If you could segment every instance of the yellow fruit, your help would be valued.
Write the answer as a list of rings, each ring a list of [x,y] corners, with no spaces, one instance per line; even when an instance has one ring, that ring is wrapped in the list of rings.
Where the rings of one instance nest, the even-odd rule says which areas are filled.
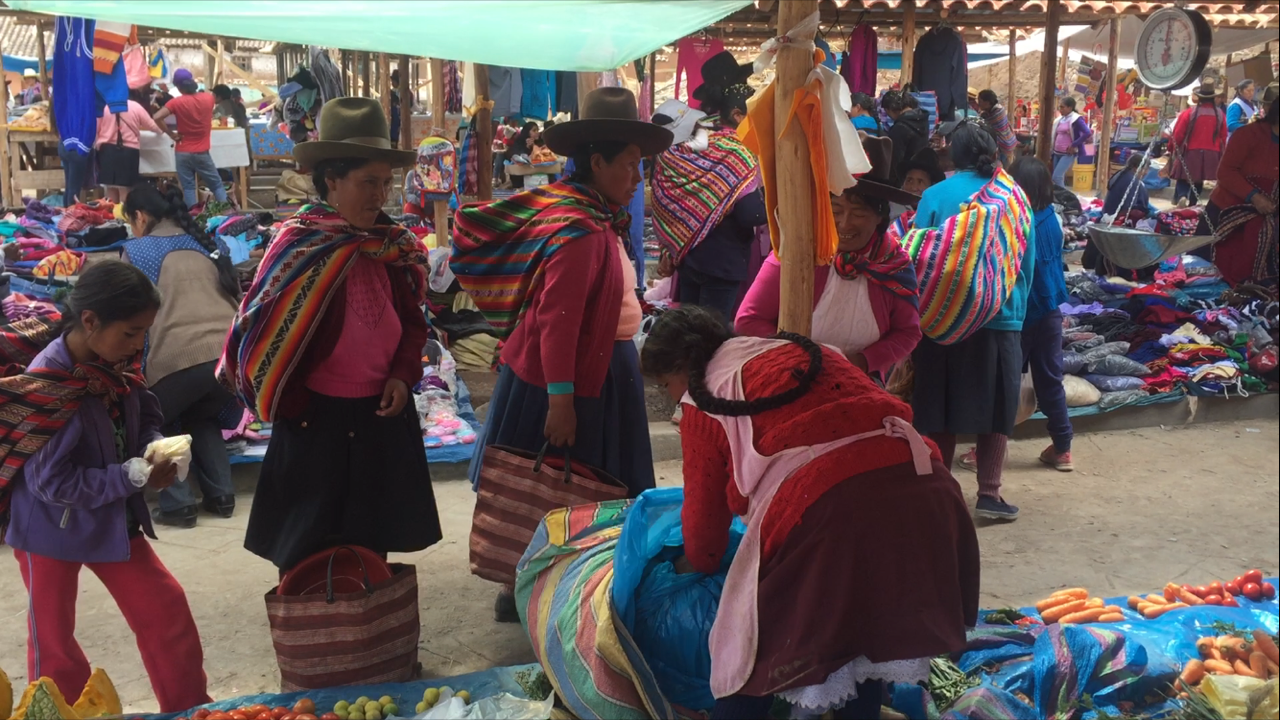
[[[362,696],[354,702],[351,707],[363,708],[370,702],[370,698],[366,696]]]
[[[364,709],[367,720],[371,720],[369,717],[370,713],[380,713],[382,706],[378,701],[368,701],[365,705]]]
[[[83,719],[104,717],[119,716],[123,713],[122,706],[117,693],[105,671],[95,668],[79,699],[72,708],[78,717]]]
[[[430,707],[424,701],[418,703],[415,707],[415,714],[421,714],[427,711]]]
[[[429,709],[439,703],[440,696],[440,691],[436,688],[429,688],[424,693],[423,702],[427,704],[428,708]]]
[[[6,718],[11,715],[13,708],[13,703],[12,686],[8,677],[2,669],[0,669],[0,717]]]
[[[379,705],[384,707],[388,705],[394,704],[394,700],[389,696],[383,695],[378,701]]]
[[[381,712],[375,710],[366,713],[365,720],[382,720],[382,716]]]
[[[67,704],[52,679],[42,678],[28,686],[12,716],[12,720],[77,720],[77,715]]]
[[[334,713],[348,712],[352,706],[347,701],[338,701],[334,707]]]
[[[382,713],[387,717],[395,716],[399,714],[399,709],[397,705],[393,702],[385,705],[383,707]]]
[[[463,700],[464,703],[469,704],[471,703],[471,697],[468,691],[464,690],[456,692],[456,696]]]

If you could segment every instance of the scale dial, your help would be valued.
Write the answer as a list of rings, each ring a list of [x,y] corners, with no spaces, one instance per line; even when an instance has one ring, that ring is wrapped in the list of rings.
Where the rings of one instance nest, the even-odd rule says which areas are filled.
[[[1200,13],[1180,8],[1167,8],[1158,11],[1150,16],[1139,35],[1134,54],[1140,78],[1148,88],[1162,91],[1182,88],[1199,79],[1208,62],[1212,43],[1212,30]]]

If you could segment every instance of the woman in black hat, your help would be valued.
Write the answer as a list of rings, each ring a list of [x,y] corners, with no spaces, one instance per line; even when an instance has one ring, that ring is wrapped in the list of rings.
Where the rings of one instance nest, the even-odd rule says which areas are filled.
[[[856,367],[885,379],[893,366],[909,356],[921,339],[915,266],[902,247],[884,235],[890,223],[890,203],[912,205],[920,198],[888,184],[892,150],[891,142],[886,138],[865,137],[862,141],[873,169],[858,179],[858,184],[831,198],[839,236],[838,253],[830,266],[815,268],[814,310],[812,339],[840,349]],[[781,268],[777,257],[769,255],[746,296],[736,318],[736,331],[745,336],[770,337],[777,332],[780,307]]]
[[[625,484],[633,497],[655,485],[642,378],[634,338],[642,322],[634,268],[623,239],[628,237],[630,221],[627,209],[641,178],[639,168],[642,157],[665,151],[672,141],[671,131],[639,120],[633,93],[621,88],[599,88],[586,97],[581,120],[554,125],[543,136],[549,149],[574,161],[574,171],[568,178],[500,201],[463,207],[457,214],[450,267],[494,328],[506,338],[499,377],[471,469],[473,487],[480,482],[485,447],[495,444],[535,453],[548,444],[572,453],[572,462],[602,470]],[[512,587],[501,592],[494,611],[499,622],[518,622]]]
[[[1169,177],[1176,181],[1174,201],[1180,208],[1198,204],[1206,180],[1216,181],[1218,167],[1229,135],[1225,113],[1217,106],[1217,87],[1212,81],[1206,81],[1195,92],[1195,103],[1180,114],[1175,125],[1172,147],[1172,156],[1169,161]]]

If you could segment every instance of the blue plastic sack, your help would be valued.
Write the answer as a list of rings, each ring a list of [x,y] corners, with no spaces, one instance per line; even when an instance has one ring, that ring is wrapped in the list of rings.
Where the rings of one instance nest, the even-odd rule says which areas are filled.
[[[1128,391],[1141,390],[1145,387],[1145,381],[1138,377],[1126,376],[1114,376],[1090,373],[1085,373],[1082,377],[1101,391],[1105,393],[1112,393]]]
[[[676,574],[673,563],[683,552],[682,514],[683,488],[661,488],[643,492],[628,512],[614,555],[613,601],[615,609],[641,651],[667,701],[692,710],[708,710],[715,704],[710,689],[710,659],[708,641],[727,571],[746,527],[736,520],[730,531],[730,544],[717,575]]]

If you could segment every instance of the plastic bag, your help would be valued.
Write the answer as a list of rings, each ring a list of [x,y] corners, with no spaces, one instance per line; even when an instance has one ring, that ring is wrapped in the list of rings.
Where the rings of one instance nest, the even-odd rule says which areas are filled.
[[[455,696],[452,689],[446,687],[441,689],[440,699],[434,707],[424,713],[414,716],[420,720],[545,720],[551,715],[556,697],[553,692],[544,702],[519,698],[506,693],[484,698],[470,704]]]
[[[149,444],[144,452],[143,457],[148,463],[154,466],[166,461],[174,463],[178,468],[177,481],[184,482],[187,477],[192,457],[191,452],[191,444],[192,438],[189,434],[171,437],[162,438]]]
[[[1100,346],[1106,342],[1102,336],[1096,335],[1093,337],[1069,343],[1068,348],[1072,351],[1082,353]]]
[[[1068,351],[1063,353],[1062,360],[1062,369],[1065,374],[1078,375],[1085,367],[1086,363],[1082,354]]]
[[[1097,404],[1101,398],[1101,391],[1093,385],[1082,378],[1072,375],[1066,375],[1063,382],[1068,407],[1085,407]]]
[[[673,277],[661,278],[650,288],[644,293],[644,300],[650,304],[669,303],[673,300],[675,286]]]
[[[1019,404],[1015,424],[1020,425],[1032,416],[1035,412],[1037,408],[1037,398],[1035,393],[1034,382],[1030,373],[1023,373],[1020,384],[1020,393]]]
[[[1140,378],[1129,376],[1114,376],[1086,373],[1082,377],[1104,393],[1112,393],[1142,390],[1145,386],[1145,382]]]
[[[1232,676],[1207,675],[1199,687],[1210,703],[1221,715],[1224,720],[1246,720],[1246,718],[1275,718],[1280,711],[1280,686],[1275,679],[1268,681],[1236,675]]]
[[[1128,391],[1108,392],[1103,393],[1099,402],[1099,407],[1104,410],[1109,410],[1136,403],[1148,397],[1146,390],[1126,390]]]
[[[1123,355],[1111,355],[1088,363],[1088,369],[1089,373],[1101,375],[1118,376],[1145,377],[1150,375],[1150,370],[1146,366]]]
[[[1129,351],[1130,343],[1126,342],[1111,342],[1094,347],[1083,353],[1086,364],[1096,362],[1106,357],[1117,355],[1124,355]]]

